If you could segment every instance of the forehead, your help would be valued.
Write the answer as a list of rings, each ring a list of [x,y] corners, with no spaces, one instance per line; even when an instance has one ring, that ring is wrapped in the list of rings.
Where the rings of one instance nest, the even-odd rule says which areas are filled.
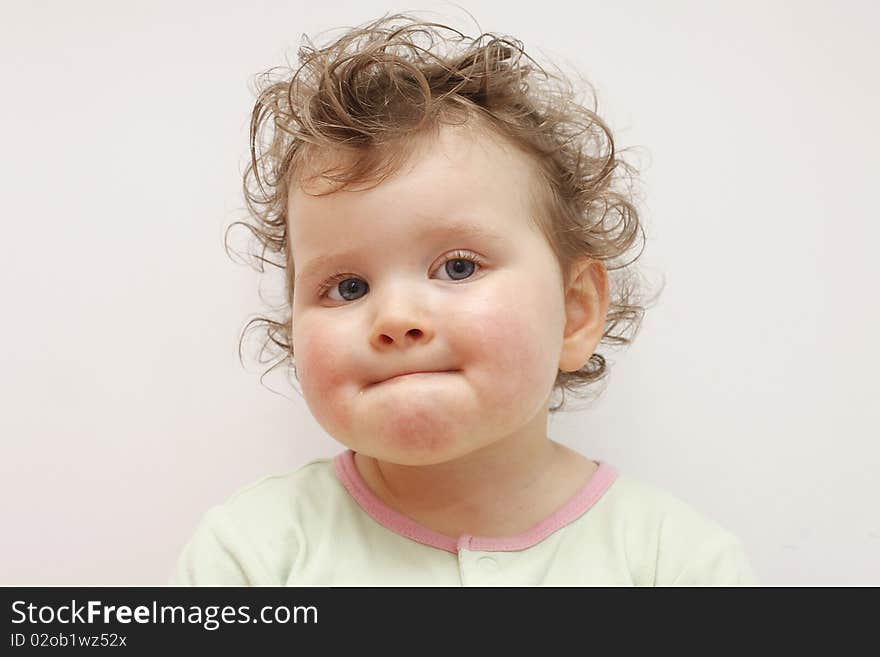
[[[534,180],[532,166],[527,156],[502,140],[468,128],[447,126],[416,148],[400,170],[376,186],[355,186],[320,196],[314,195],[333,187],[314,179],[303,188],[300,184],[291,186],[288,202],[291,247],[298,273],[307,273],[300,266],[305,260],[330,253],[385,246],[385,250],[404,245],[390,242],[393,236],[414,240],[426,232],[437,233],[466,225],[474,235],[478,233],[514,236],[519,231],[532,229],[533,189]],[[326,155],[319,160],[322,168],[347,162]]]

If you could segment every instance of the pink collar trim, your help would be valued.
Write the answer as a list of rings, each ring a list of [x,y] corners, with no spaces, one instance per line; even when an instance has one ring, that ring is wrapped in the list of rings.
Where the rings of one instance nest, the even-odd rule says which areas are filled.
[[[349,449],[337,455],[333,460],[337,477],[354,499],[372,518],[391,531],[421,543],[455,553],[463,549],[474,551],[513,551],[524,550],[537,544],[559,529],[572,522],[590,509],[613,483],[618,474],[614,467],[602,461],[597,461],[599,467],[581,489],[560,508],[550,516],[523,533],[509,537],[482,537],[463,535],[456,540],[423,526],[386,505],[370,490],[360,475],[354,461],[354,452]]]

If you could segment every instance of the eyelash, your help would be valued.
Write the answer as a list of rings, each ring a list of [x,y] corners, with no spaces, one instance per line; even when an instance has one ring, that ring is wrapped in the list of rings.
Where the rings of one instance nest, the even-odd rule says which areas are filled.
[[[437,269],[444,266],[450,261],[457,260],[466,260],[475,263],[478,267],[482,267],[486,263],[481,257],[471,252],[458,250],[449,254],[443,261]],[[333,286],[348,278],[356,278],[359,276],[343,271],[339,271],[333,275],[318,287],[317,293],[319,297],[323,297]]]

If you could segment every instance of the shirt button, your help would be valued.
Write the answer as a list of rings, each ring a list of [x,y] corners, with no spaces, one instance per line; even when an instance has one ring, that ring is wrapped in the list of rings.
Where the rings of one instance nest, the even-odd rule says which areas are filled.
[[[498,564],[495,558],[490,556],[481,556],[477,561],[478,567],[487,572],[497,572],[499,568]]]

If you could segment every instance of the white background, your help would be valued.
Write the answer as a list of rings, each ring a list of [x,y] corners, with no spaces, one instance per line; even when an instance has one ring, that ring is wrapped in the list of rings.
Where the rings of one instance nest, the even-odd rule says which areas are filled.
[[[286,385],[281,367],[259,384],[264,365],[237,359],[238,336],[246,321],[263,312],[258,273],[226,257],[223,228],[244,216],[240,177],[246,160],[252,76],[294,60],[301,34],[361,23],[393,10],[421,9],[475,34],[465,12],[449,3],[311,2],[6,2],[0,9],[2,256],[3,319],[0,346],[0,503],[2,528],[0,584],[164,584],[202,512],[248,482],[343,450],[313,421],[302,398]],[[598,88],[600,113],[613,128],[618,146],[641,148],[648,247],[640,263],[647,277],[666,277],[666,290],[631,348],[615,356],[607,389],[594,408],[553,418],[549,436],[674,493],[739,535],[765,584],[880,584],[880,453],[878,425],[878,175],[877,4],[869,2],[521,2],[466,1],[482,30],[518,36],[531,54],[579,69]],[[271,301],[271,279],[263,278],[263,297]]]

